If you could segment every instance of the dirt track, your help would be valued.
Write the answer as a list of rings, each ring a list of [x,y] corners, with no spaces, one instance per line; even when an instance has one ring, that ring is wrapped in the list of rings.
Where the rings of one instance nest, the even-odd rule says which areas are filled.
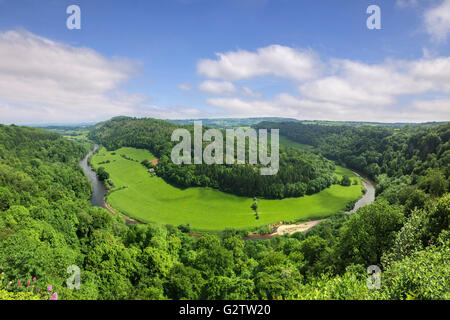
[[[132,219],[124,215],[119,215],[126,220],[126,225],[133,224],[137,224],[135,223],[142,224],[142,222]],[[110,212],[110,213],[115,214],[115,212],[105,201],[104,204],[104,208]]]
[[[262,240],[269,239],[274,237],[283,235],[288,234],[293,234],[297,232],[303,232],[307,231],[318,224],[327,219],[318,219],[320,220],[315,220],[301,223],[297,224],[285,225],[279,225],[273,233],[261,235],[257,234],[251,234],[244,238],[246,240]]]
[[[326,220],[324,219],[319,219],[321,220],[317,220],[309,221],[304,223],[289,225],[282,225],[277,228],[275,232],[270,235],[274,236],[277,236],[287,234],[292,234],[298,232],[304,232],[310,229],[322,221]]]

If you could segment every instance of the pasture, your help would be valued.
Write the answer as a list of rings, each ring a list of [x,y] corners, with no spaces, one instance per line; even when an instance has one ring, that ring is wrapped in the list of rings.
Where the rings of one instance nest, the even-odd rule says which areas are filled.
[[[179,189],[167,183],[162,179],[156,176],[152,176],[140,162],[145,159],[150,160],[155,158],[149,151],[140,149],[122,148],[110,152],[103,148],[91,158],[91,163],[96,168],[102,165],[109,174],[114,185],[106,200],[112,208],[121,212],[125,215],[143,222],[153,222],[176,225],[189,224],[196,231],[219,231],[226,228],[249,229],[282,221],[303,221],[322,218],[331,215],[344,208],[349,201],[357,199],[361,196],[361,183],[347,187],[334,185],[314,195],[297,198],[290,198],[279,200],[272,200],[258,199],[258,207],[259,219],[256,219],[251,207],[253,199],[229,194],[210,188],[195,188]],[[360,180],[351,171],[338,167],[336,174],[340,176],[346,173],[350,178]]]

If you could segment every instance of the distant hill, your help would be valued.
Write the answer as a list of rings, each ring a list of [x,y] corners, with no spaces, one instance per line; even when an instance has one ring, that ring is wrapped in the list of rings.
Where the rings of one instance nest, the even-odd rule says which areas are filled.
[[[329,125],[334,126],[344,125],[357,127],[362,126],[375,126],[394,127],[417,126],[437,126],[448,122],[436,122],[414,123],[401,122],[391,123],[373,122],[351,121],[338,121],[316,120],[299,120],[300,123],[305,124]],[[279,122],[281,121],[276,121]]]
[[[97,123],[95,122],[83,122],[79,123],[55,123],[35,124],[20,124],[20,126],[24,126],[31,127],[46,129],[55,129],[68,128],[72,129],[77,128],[85,128],[93,126]]]
[[[261,122],[265,121],[272,122],[299,122],[299,120],[291,118],[271,117],[259,117],[255,118],[227,118],[205,119],[194,119],[172,120],[165,120],[179,125],[191,124],[195,121],[202,121],[203,126],[208,126],[222,128],[245,127],[249,127]]]
[[[291,118],[273,117],[256,117],[252,118],[228,118],[206,119],[193,119],[171,120],[165,120],[180,125],[191,124],[195,121],[202,121],[203,126],[208,126],[220,128],[247,127],[252,127],[261,122],[284,123],[288,122],[290,123],[315,124],[329,126],[337,126],[341,125],[358,127],[361,126],[371,126],[394,127],[398,128],[408,126],[435,126],[447,123],[445,122],[437,122],[415,123],[400,122],[394,123],[369,122],[357,121],[339,121],[317,120],[299,120]]]
[[[252,117],[250,118],[216,118],[210,119],[206,118],[196,119],[188,119],[172,120],[162,119],[168,122],[179,125],[186,125],[193,124],[194,121],[201,121],[204,126],[223,128],[248,127],[252,127],[262,122],[283,123],[290,123],[315,124],[329,126],[337,126],[342,125],[358,127],[361,126],[378,126],[391,127],[418,126],[435,126],[447,123],[446,122],[404,123],[399,122],[395,123],[366,122],[358,121],[339,121],[317,120],[300,120],[292,118],[274,117]],[[104,123],[105,121],[100,122],[62,123],[30,124],[21,124],[21,126],[25,126],[41,128],[49,130],[69,130],[89,128]],[[111,119],[113,121],[120,121],[126,119],[138,119],[138,118],[126,116],[118,116]]]

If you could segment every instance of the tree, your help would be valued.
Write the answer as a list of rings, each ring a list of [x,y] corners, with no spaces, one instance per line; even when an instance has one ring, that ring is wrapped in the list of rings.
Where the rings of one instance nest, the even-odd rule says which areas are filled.
[[[288,260],[286,256],[280,252],[271,252],[262,259],[256,271],[255,280],[255,291],[257,294],[259,299],[288,299],[292,297],[302,282],[302,276],[298,270],[292,262]]]
[[[107,172],[106,171],[104,167],[99,167],[97,170],[97,174],[98,178],[102,181],[104,181],[108,179],[109,179],[109,173]]]
[[[447,194],[441,198],[438,202],[436,206],[432,207],[427,217],[426,223],[424,228],[427,235],[432,241],[436,241],[438,237],[442,230],[449,230],[450,201],[450,194]]]
[[[389,251],[384,253],[382,257],[382,263],[385,268],[389,267],[394,261],[400,261],[415,252],[422,249],[425,236],[424,223],[425,225],[427,213],[423,210],[414,210],[400,230],[396,235],[392,246]]]
[[[251,206],[251,208],[255,213],[256,220],[257,219],[259,219],[257,208],[258,210],[258,206],[257,199],[258,198],[254,197],[253,202]]]
[[[448,186],[446,185],[448,184],[444,176],[440,171],[439,169],[432,169],[434,170],[430,170],[428,174],[420,179],[419,183],[419,187],[434,196],[440,196],[444,194],[447,190]]]
[[[4,211],[8,209],[14,201],[12,193],[10,192],[8,188],[2,187],[0,187],[0,211]]]
[[[150,247],[145,248],[141,257],[140,257],[147,267],[149,271],[151,277],[155,277],[158,276],[162,278],[166,277],[174,264],[174,260],[172,256],[167,252],[163,250]]]
[[[344,175],[341,181],[341,185],[344,186],[350,186],[351,184],[351,179],[346,175]]]
[[[214,276],[208,280],[203,287],[202,297],[203,299],[222,300],[250,299],[254,297],[254,285],[253,281],[249,279],[245,279],[234,277]]]
[[[395,232],[400,230],[405,219],[401,207],[393,206],[389,205],[385,200],[378,200],[370,205],[361,208],[354,214],[350,216],[349,220],[345,222],[341,230],[339,238],[334,248],[338,256],[338,269],[343,270],[347,266],[353,263],[366,265],[366,266],[379,264],[382,254],[388,250],[392,245],[395,238]]]
[[[168,276],[168,280],[164,284],[164,292],[169,298],[177,300],[186,299],[190,300],[199,299],[200,293],[202,288],[205,281],[202,277],[200,272],[192,267],[181,264],[176,264],[172,269]]]
[[[423,209],[429,199],[429,195],[422,190],[414,186],[407,186],[409,187],[404,187],[398,192],[397,197],[399,202],[404,205],[404,212],[406,216],[409,216],[411,212],[415,209]]]
[[[318,274],[323,272],[326,266],[325,261],[327,253],[327,245],[326,241],[319,236],[315,235],[309,237],[300,243],[299,251],[302,253],[305,260],[306,261],[305,270],[308,274]]]
[[[383,279],[382,286],[384,293],[383,298],[397,300],[401,299],[434,300],[446,300],[450,299],[450,294],[448,289],[450,286],[450,253],[449,242],[436,246],[431,246],[423,250],[418,251],[400,261],[394,262],[383,274]]]

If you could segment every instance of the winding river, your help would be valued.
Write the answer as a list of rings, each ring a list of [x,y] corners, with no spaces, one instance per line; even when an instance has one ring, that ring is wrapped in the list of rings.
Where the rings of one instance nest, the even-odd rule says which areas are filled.
[[[369,179],[365,177],[363,177],[359,174],[353,171],[356,175],[360,176],[364,187],[366,188],[366,192],[356,203],[353,209],[352,210],[347,212],[348,214],[352,214],[354,213],[360,208],[373,202],[374,202],[375,198],[375,183]]]
[[[102,207],[110,211],[105,202],[105,197],[107,190],[103,182],[99,180],[96,174],[88,164],[88,158],[100,147],[95,143],[94,149],[89,152],[79,163],[83,171],[91,182],[93,188],[91,198],[91,205],[93,206]],[[350,211],[346,214],[353,214],[360,208],[371,203],[375,200],[375,184],[369,179],[358,174],[359,173],[353,172],[357,175],[361,177],[363,185],[366,189],[366,193],[356,202],[354,208]],[[294,225],[286,225],[282,227],[285,229],[282,233],[275,232],[271,234],[261,236],[256,234],[254,238],[266,239],[286,233],[294,233],[300,231],[306,231],[322,220],[318,220]],[[135,223],[137,221],[124,217],[127,221],[127,225],[130,223]]]
[[[91,182],[93,188],[91,198],[91,205],[94,206],[106,208],[105,201],[104,201],[107,190],[103,182],[98,179],[96,172],[92,170],[88,163],[88,158],[93,155],[93,154],[99,147],[96,143],[93,150],[92,150],[79,162],[80,166],[85,174]]]

